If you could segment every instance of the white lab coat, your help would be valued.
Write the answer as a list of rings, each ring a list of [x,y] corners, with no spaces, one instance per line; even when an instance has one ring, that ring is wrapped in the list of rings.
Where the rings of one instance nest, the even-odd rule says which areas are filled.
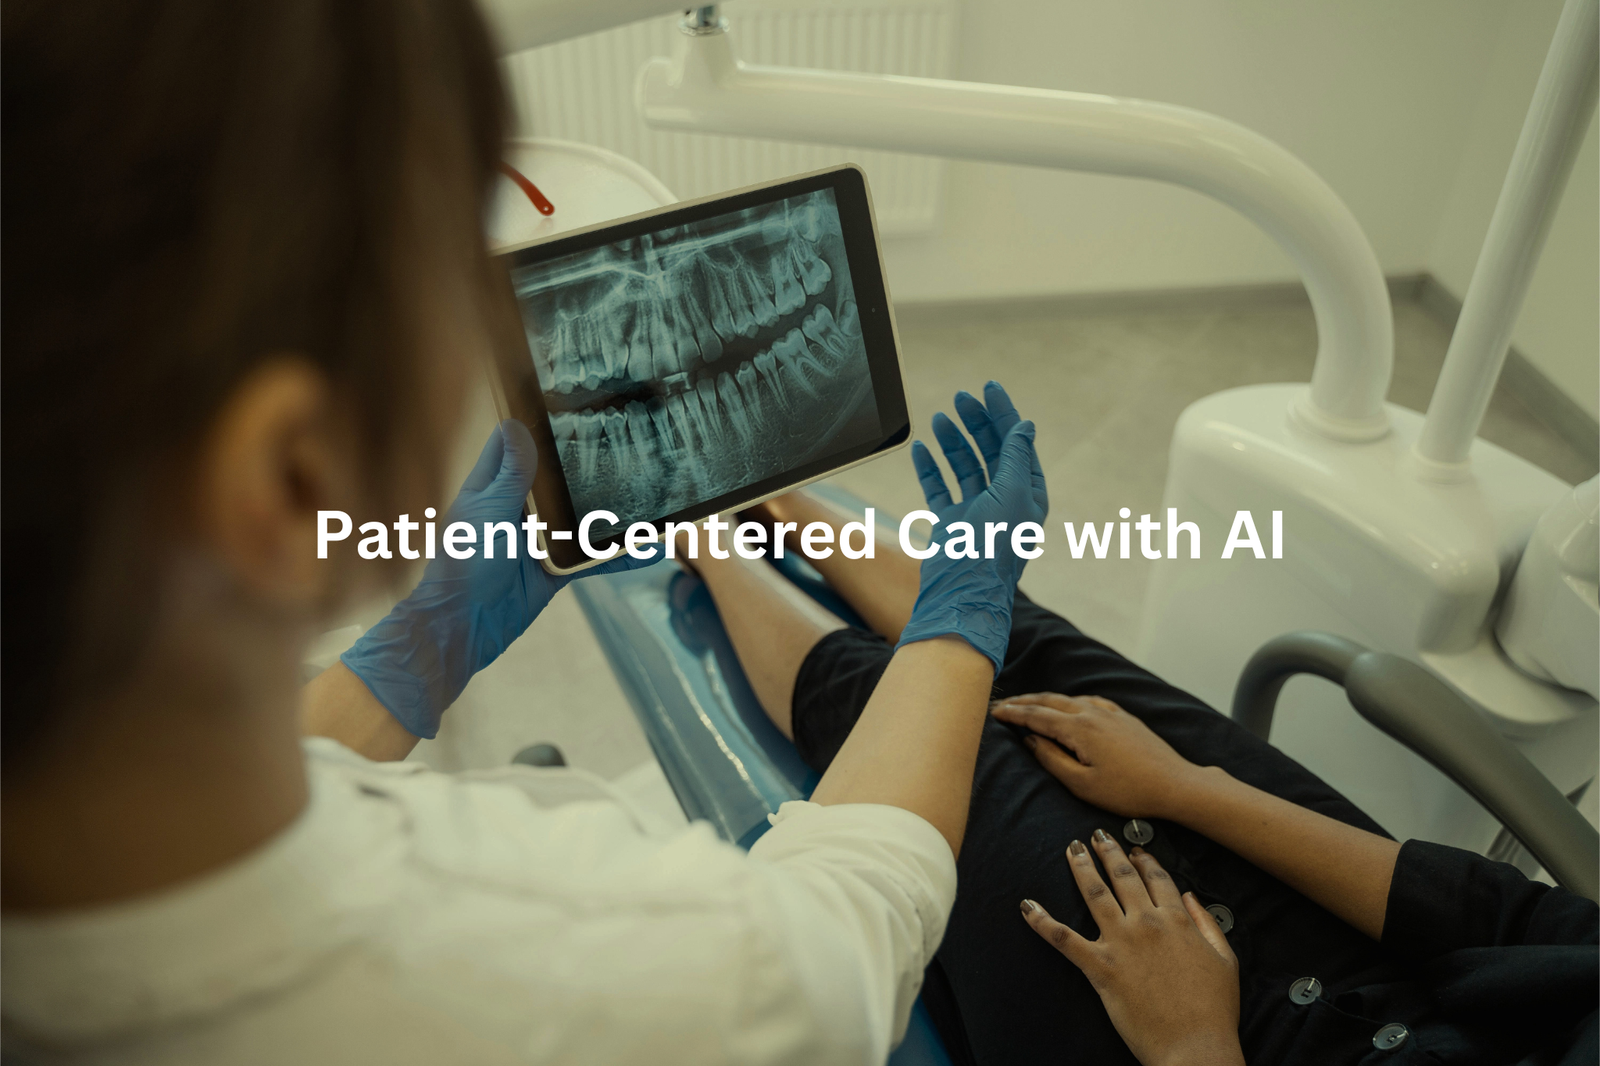
[[[6,918],[0,926],[6,1040],[83,1062],[231,1064],[695,1063],[878,1063],[898,1039],[953,902],[956,869],[948,844],[925,820],[891,806],[786,804],[748,856],[699,823],[665,838],[647,836],[623,799],[581,771],[513,768],[488,774],[445,775],[411,764],[373,764],[329,740],[306,742],[312,801],[294,824],[258,852],[201,880],[140,900],[54,918]]]

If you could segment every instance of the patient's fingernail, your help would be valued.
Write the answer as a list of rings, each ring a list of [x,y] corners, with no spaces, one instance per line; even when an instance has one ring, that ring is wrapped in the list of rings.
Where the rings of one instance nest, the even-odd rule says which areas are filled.
[[[1136,846],[1128,853],[1134,857],[1139,857],[1145,855],[1146,853],[1142,847]]]
[[[1020,901],[1020,911],[1025,916],[1029,915],[1038,905],[1031,900],[1026,898]]]
[[[1068,854],[1074,858],[1081,858],[1087,856],[1087,848],[1081,841],[1075,839],[1068,845]]]
[[[1094,840],[1099,844],[1103,846],[1109,846],[1114,843],[1113,838],[1104,829],[1097,829],[1094,834]]]

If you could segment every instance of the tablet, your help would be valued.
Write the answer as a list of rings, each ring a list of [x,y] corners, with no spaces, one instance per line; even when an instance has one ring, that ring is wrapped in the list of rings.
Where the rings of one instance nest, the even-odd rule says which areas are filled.
[[[563,574],[597,563],[636,522],[661,527],[747,506],[906,444],[911,430],[897,344],[867,184],[858,167],[841,166],[548,237],[500,254],[523,323],[522,340],[501,353],[495,368],[502,414],[526,423],[542,456],[528,508],[542,523],[547,570]]]

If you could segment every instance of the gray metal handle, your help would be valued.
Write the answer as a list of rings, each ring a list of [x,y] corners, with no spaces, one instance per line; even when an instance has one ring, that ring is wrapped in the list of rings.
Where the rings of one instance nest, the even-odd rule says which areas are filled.
[[[1344,638],[1310,631],[1283,635],[1260,648],[1244,669],[1234,699],[1232,718],[1267,740],[1278,694],[1286,680],[1299,673],[1313,673],[1343,685],[1353,707],[1372,724],[1434,765],[1496,817],[1565,888],[1592,900],[1600,900],[1600,833],[1521,753],[1486,721],[1480,712],[1426,668],[1398,656],[1374,652]]]
[[[1292,677],[1301,674],[1315,674],[1343,686],[1350,664],[1369,649],[1350,640],[1323,632],[1299,631],[1277,637],[1257,650],[1245,667],[1236,686],[1231,717],[1262,740],[1268,740],[1277,701],[1283,685]]]

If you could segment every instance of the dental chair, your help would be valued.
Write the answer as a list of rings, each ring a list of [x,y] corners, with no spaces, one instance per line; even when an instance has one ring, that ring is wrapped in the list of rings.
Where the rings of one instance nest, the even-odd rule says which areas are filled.
[[[768,827],[767,817],[784,802],[808,797],[819,779],[766,716],[746,679],[708,591],[698,578],[673,566],[658,566],[632,572],[593,578],[572,587],[687,817],[709,821],[722,837],[747,849]],[[1470,704],[1426,668],[1395,655],[1377,653],[1342,637],[1310,631],[1286,634],[1264,645],[1249,662],[1238,681],[1231,717],[1256,735],[1268,740],[1279,694],[1291,676],[1311,673],[1343,686],[1354,708],[1372,724],[1436,767],[1482,804],[1559,884],[1590,899],[1600,899],[1600,831]],[[889,1058],[890,1066],[941,1066],[950,1060],[920,1001],[905,1039]],[[848,624],[865,628],[863,620],[800,558],[768,561],[805,592]],[[809,490],[849,510],[862,510],[864,502],[825,482]],[[895,517],[879,513],[879,524],[894,530]]]

